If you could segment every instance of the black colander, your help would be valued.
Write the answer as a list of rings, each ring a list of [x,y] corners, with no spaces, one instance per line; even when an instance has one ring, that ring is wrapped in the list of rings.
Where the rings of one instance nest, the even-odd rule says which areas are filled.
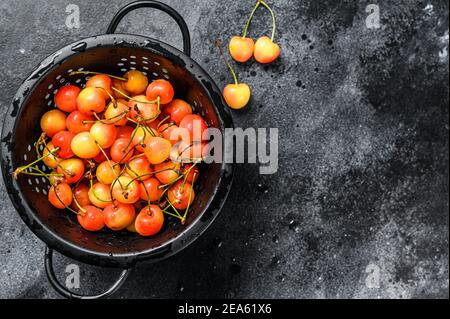
[[[68,76],[72,71],[87,70],[120,75],[131,69],[142,70],[151,80],[161,78],[169,80],[174,86],[177,96],[189,102],[197,113],[201,114],[210,126],[218,128],[223,132],[226,127],[233,127],[232,119],[226,108],[219,89],[210,77],[190,56],[190,36],[185,21],[177,12],[167,5],[154,1],[137,1],[122,8],[112,20],[106,34],[87,38],[64,47],[44,60],[20,87],[5,117],[1,141],[1,160],[4,181],[13,204],[23,220],[36,235],[47,244],[45,263],[47,276],[57,291],[69,298],[95,298],[108,296],[121,286],[134,264],[144,261],[157,261],[177,253],[195,240],[211,224],[223,205],[232,184],[233,164],[214,163],[204,167],[198,183],[197,195],[185,225],[168,221],[161,232],[152,238],[145,238],[129,232],[113,232],[106,230],[94,233],[82,230],[73,214],[53,208],[47,200],[48,183],[45,178],[22,175],[16,180],[11,176],[14,169],[36,159],[35,142],[40,134],[39,120],[44,113],[54,107],[54,94],[59,87],[68,84],[83,85],[87,79],[84,75]],[[83,296],[70,292],[58,282],[52,268],[53,249],[67,256],[88,264],[124,269],[119,279],[107,292],[94,296]],[[160,41],[138,35],[113,33],[119,22],[129,12],[140,7],[151,7],[169,14],[178,24],[182,32],[184,53]]]

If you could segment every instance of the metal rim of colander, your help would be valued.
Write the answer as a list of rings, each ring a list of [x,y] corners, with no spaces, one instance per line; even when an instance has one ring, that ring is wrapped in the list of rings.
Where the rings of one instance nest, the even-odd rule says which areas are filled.
[[[233,128],[233,123],[230,113],[226,107],[219,89],[207,72],[191,58],[177,49],[167,44],[145,36],[126,34],[109,34],[89,37],[69,44],[43,60],[36,70],[31,73],[19,88],[5,116],[0,144],[2,173],[5,185],[12,203],[23,220],[32,231],[51,248],[67,256],[88,264],[109,267],[128,268],[133,266],[138,262],[146,260],[158,261],[177,253],[188,246],[206,230],[213,222],[222,208],[230,190],[233,177],[234,167],[233,163],[222,163],[219,181],[204,208],[197,218],[179,234],[158,247],[153,247],[143,251],[115,254],[102,253],[90,250],[77,245],[61,237],[45,225],[23,194],[18,183],[12,176],[14,158],[13,154],[15,142],[14,138],[16,121],[20,116],[30,94],[45,75],[51,72],[53,68],[79,52],[75,52],[71,49],[82,42],[86,43],[85,51],[102,46],[113,47],[142,48],[164,57],[184,68],[190,75],[194,77],[206,93],[218,116],[221,130],[228,127]]]

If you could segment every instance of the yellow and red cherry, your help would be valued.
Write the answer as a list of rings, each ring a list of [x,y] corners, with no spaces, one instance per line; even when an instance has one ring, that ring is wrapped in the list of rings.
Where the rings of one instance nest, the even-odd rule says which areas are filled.
[[[254,40],[247,37],[247,32],[253,17],[260,4],[258,0],[252,11],[250,15],[246,25],[242,36],[235,36],[231,38],[229,45],[229,51],[232,58],[236,61],[241,63],[246,62],[253,56],[254,50]]]
[[[124,77],[127,81],[122,83],[122,86],[125,90],[133,95],[135,95],[143,93],[146,89],[148,85],[148,78],[141,72],[136,70],[132,70],[127,72],[124,76]]]
[[[57,133],[66,129],[66,114],[58,109],[54,109],[45,113],[41,118],[40,123],[41,128],[43,132],[45,132],[47,136],[52,137]]]
[[[146,146],[144,150],[146,156],[148,160],[151,164],[159,164],[163,162],[169,158],[172,145],[169,140],[165,139],[161,137],[152,137],[154,136],[148,138],[145,142]]]
[[[55,95],[54,100],[56,106],[61,110],[65,112],[72,112],[76,110],[77,109],[77,105],[76,101],[77,97],[80,92],[81,91],[79,87],[72,85],[67,85],[60,88]]]
[[[254,51],[254,59],[260,63],[265,64],[270,63],[274,61],[280,56],[281,50],[278,44],[274,42],[276,26],[275,14],[274,13],[270,6],[265,3],[265,1],[258,1],[271,13],[272,19],[272,33],[271,38],[264,36],[261,37],[256,41]]]
[[[59,148],[58,152],[58,156],[64,159],[72,158],[74,154],[71,149],[71,142],[75,134],[72,133],[68,131],[60,131],[54,135],[52,139],[52,143],[54,146]]]
[[[111,88],[112,84],[112,80],[111,79],[108,75],[104,74],[99,74],[91,77],[86,83],[86,87],[98,88],[102,93],[105,99],[107,100],[111,97],[112,93],[112,89]]]
[[[156,101],[159,96],[160,102],[162,104],[166,104],[170,103],[173,99],[174,95],[174,89],[170,82],[166,80],[162,79],[158,79],[149,84],[146,91],[146,95],[149,101]]]
[[[99,182],[103,184],[110,185],[120,174],[120,166],[118,165],[113,161],[104,160],[106,161],[100,163],[97,167],[96,172],[96,176]]]
[[[171,103],[167,104],[164,108],[164,112],[169,115],[170,115],[170,119],[178,125],[179,125],[181,121],[186,115],[191,114],[193,113],[191,105],[190,105],[186,102],[180,99],[174,99]]]
[[[71,148],[73,153],[77,156],[83,159],[91,159],[96,157],[100,153],[100,149],[97,144],[95,140],[89,132],[81,132],[74,136],[71,142]]]
[[[103,213],[105,218],[105,222],[106,226],[112,230],[117,231],[121,230],[127,227],[134,222],[136,215],[134,206],[129,204],[124,204],[117,201],[113,203],[104,208]]]
[[[229,45],[229,51],[231,56],[235,61],[243,63],[246,62],[253,56],[255,43],[253,39],[247,37],[235,36],[231,38]]]
[[[92,114],[93,112],[98,113],[102,112],[105,108],[106,104],[106,99],[104,95],[103,90],[93,87],[85,87],[79,94],[77,98],[77,106],[79,111],[86,114]]]
[[[101,122],[97,122],[91,127],[90,132],[90,134],[102,149],[105,149],[110,147],[115,142],[117,134],[117,130],[115,126],[111,124],[105,124]]]
[[[256,41],[254,54],[255,60],[260,63],[265,64],[270,63],[274,61],[280,56],[281,50],[278,44],[274,43],[270,38],[266,36],[262,36]]]
[[[66,125],[68,130],[73,133],[75,134],[86,131],[89,131],[92,126],[94,122],[94,117],[91,115],[86,114],[77,110],[72,112],[68,115],[68,116],[66,120]]]
[[[48,199],[51,204],[55,207],[59,209],[63,209],[69,207],[72,202],[73,198],[73,194],[71,189],[69,185],[66,183],[59,183],[61,184],[51,186],[49,191],[48,194]]]
[[[104,208],[108,206],[108,205],[112,203],[111,193],[110,190],[110,186],[105,184],[99,183],[95,183],[90,188],[88,194],[90,202],[94,205],[99,208]]]
[[[101,230],[105,225],[105,220],[104,215],[102,210],[96,207],[91,205],[87,205],[82,207],[78,212],[77,217],[79,224],[86,230],[95,232]]]
[[[122,99],[117,99],[115,103],[111,101],[107,106],[105,111],[104,114],[104,118],[108,121],[103,121],[108,124],[113,124],[116,126],[123,126],[127,124],[127,115],[129,110],[128,106],[128,102]]]
[[[57,173],[60,174],[64,175],[65,180],[69,184],[73,184],[79,181],[83,176],[85,169],[83,161],[77,158],[71,158],[60,162],[57,168]]]
[[[161,209],[156,205],[149,205],[142,209],[136,218],[135,223],[135,230],[142,236],[152,236],[157,234],[161,229],[163,225],[164,221],[164,215]]]

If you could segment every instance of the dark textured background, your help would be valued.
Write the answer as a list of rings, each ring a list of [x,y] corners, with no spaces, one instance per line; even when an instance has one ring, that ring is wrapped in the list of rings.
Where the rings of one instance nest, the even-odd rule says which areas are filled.
[[[365,25],[367,1],[303,0],[272,0],[278,17],[277,38],[283,50],[282,58],[273,65],[264,67],[253,62],[237,68],[241,80],[249,83],[253,90],[253,100],[247,110],[233,114],[235,125],[243,127],[278,127],[280,131],[280,161],[278,174],[260,177],[257,165],[238,165],[233,189],[222,213],[210,229],[193,245],[178,255],[158,264],[140,264],[116,297],[186,297],[377,298],[448,297],[448,195],[449,191],[448,112],[448,1],[370,1],[380,5],[382,29],[370,30]],[[129,1],[22,1],[0,0],[1,111],[5,112],[19,84],[42,59],[62,46],[84,37],[102,33],[118,8]],[[43,243],[32,234],[16,214],[2,185],[0,195],[0,297],[58,297],[47,281],[43,268]],[[221,87],[231,80],[212,43],[217,38],[227,39],[240,31],[254,1],[165,0],[185,17],[192,33],[193,57],[208,71]],[[169,18],[146,9],[129,15],[119,28],[123,32],[149,35],[180,47],[180,32]],[[99,292],[117,272],[82,266],[81,292]],[[81,12],[81,29],[68,30],[65,25],[65,7],[70,3],[79,4]],[[256,36],[270,32],[270,16],[262,9],[255,18],[250,34]],[[380,267],[380,288],[370,288],[366,285],[368,265]],[[61,274],[70,260],[58,256],[56,267]]]

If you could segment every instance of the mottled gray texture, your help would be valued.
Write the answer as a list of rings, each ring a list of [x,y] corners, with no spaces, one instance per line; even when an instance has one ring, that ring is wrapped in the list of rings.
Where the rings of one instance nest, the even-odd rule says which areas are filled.
[[[379,1],[382,18],[382,29],[370,30],[365,25],[367,1],[304,0],[272,1],[278,17],[277,39],[283,49],[282,58],[271,66],[262,66],[253,62],[237,67],[240,79],[249,83],[253,91],[253,103],[244,111],[233,113],[235,125],[245,127],[278,127],[280,131],[280,165],[278,173],[272,176],[260,176],[256,165],[238,165],[234,186],[226,206],[212,227],[193,245],[178,255],[158,264],[140,264],[116,297],[185,297],[380,298],[448,297],[448,154],[448,1]],[[5,112],[19,84],[44,57],[66,44],[87,36],[103,33],[115,12],[128,1],[22,1],[0,0],[1,111]],[[47,281],[43,268],[43,243],[30,232],[15,212],[2,185],[0,195],[0,297],[58,297]],[[192,33],[193,56],[222,87],[231,79],[212,44],[216,38],[226,39],[240,32],[253,1],[165,0],[185,17]],[[181,35],[169,17],[147,11],[130,14],[119,30],[153,36],[179,47]],[[83,267],[81,292],[101,291],[111,281],[114,271]],[[81,10],[81,29],[69,31],[65,26],[65,5],[78,2]],[[256,36],[270,32],[270,19],[267,13],[259,11],[249,35]],[[380,268],[380,288],[368,288],[366,267],[371,264]],[[56,268],[62,273],[69,260],[58,256]]]

